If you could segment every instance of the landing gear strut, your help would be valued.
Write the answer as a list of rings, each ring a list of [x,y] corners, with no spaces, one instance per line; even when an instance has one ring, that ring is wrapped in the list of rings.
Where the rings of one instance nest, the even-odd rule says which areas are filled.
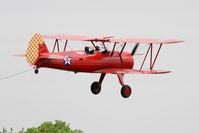
[[[128,98],[131,94],[132,91],[130,86],[128,85],[124,85],[123,76],[122,74],[117,74],[119,81],[122,86],[121,90],[121,94],[123,98]]]

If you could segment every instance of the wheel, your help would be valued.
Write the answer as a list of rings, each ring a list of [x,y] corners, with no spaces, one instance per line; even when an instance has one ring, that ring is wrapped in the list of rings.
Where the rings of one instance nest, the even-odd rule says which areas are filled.
[[[91,92],[96,95],[100,93],[101,89],[101,84],[98,82],[96,81],[92,83],[91,86]]]
[[[132,91],[130,86],[126,85],[124,85],[121,90],[121,93],[122,97],[127,98],[131,95],[131,91]]]
[[[36,68],[34,71],[35,74],[38,74],[39,72],[38,68],[37,70]]]

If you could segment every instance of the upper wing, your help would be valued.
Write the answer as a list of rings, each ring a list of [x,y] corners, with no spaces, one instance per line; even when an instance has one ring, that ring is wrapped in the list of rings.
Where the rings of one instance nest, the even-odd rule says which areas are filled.
[[[95,37],[84,36],[72,35],[43,35],[41,36],[45,39],[54,39],[69,40],[84,41],[97,41],[106,42],[110,40],[108,39],[113,37],[112,36],[98,37],[97,36]]]
[[[87,37],[86,36],[82,36],[70,35],[43,35],[41,36],[45,39],[56,39],[67,40],[71,40],[84,41]]]
[[[169,73],[172,71],[158,70],[142,70],[128,69],[103,69],[95,71],[97,73],[104,73],[119,74],[160,74]]]
[[[43,35],[41,36],[45,39],[55,39],[68,40],[85,41],[94,41],[98,42],[99,41],[104,42],[108,42],[125,43],[137,43],[152,44],[150,43],[155,44],[167,44],[178,43],[183,42],[182,40],[174,39],[168,39],[164,40],[158,39],[154,39],[138,38],[114,38],[113,36],[97,37],[82,36],[72,35]]]
[[[137,43],[152,44],[167,44],[178,43],[183,42],[182,40],[174,39],[168,39],[164,40],[158,39],[153,39],[139,38],[110,38],[110,40],[109,38],[110,42],[114,42],[127,43]]]

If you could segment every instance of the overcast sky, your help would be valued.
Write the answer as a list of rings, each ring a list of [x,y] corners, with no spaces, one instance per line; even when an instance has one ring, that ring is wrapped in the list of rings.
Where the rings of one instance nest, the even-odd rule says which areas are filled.
[[[143,133],[147,132],[160,133],[176,132],[185,133],[189,132],[194,133],[199,132],[198,119],[199,121],[199,87],[198,83],[199,65],[198,61],[199,53],[199,41],[198,37],[199,33],[198,1],[194,0],[185,1],[179,0],[153,0],[147,1],[141,0],[137,1],[129,0],[83,0],[79,1],[59,0],[54,1],[44,0],[36,0],[32,1],[22,0],[15,1],[7,0],[6,1],[0,0],[0,59],[1,63],[0,70],[0,77],[26,70],[31,68],[26,62],[24,58],[20,58],[12,56],[13,54],[24,54],[29,40],[35,32],[46,34],[66,34],[89,35],[111,35],[119,37],[167,38],[178,38],[186,41],[178,45],[171,45],[163,47],[156,68],[172,70],[172,73],[164,75],[125,75],[125,83],[133,87],[133,93],[130,98],[126,99],[122,98],[120,94],[121,87],[115,75],[109,75],[105,78],[101,93],[95,97],[90,91],[90,84],[94,81],[98,80],[100,74],[75,74],[63,71],[48,69],[40,69],[40,73],[36,76],[33,71],[15,77],[0,81],[0,127],[13,127],[17,130],[28,127],[37,126],[42,122],[46,121],[63,120],[71,123],[72,128],[77,128],[81,129],[87,133],[97,133],[110,132],[114,133],[129,132]]]

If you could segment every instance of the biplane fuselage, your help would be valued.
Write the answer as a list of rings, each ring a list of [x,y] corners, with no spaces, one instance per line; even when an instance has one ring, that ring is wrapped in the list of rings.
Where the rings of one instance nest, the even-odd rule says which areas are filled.
[[[108,51],[105,53],[99,51],[95,51],[91,54],[87,54],[86,52],[82,50],[79,50],[77,51],[60,52],[54,53],[45,53],[41,54],[41,56],[38,60],[35,65],[38,67],[45,67],[49,68],[65,70],[69,71],[80,72],[94,72],[98,70],[105,69],[122,69],[120,68],[127,69],[132,69],[134,64],[133,57],[130,53],[126,52],[123,52],[120,56],[119,52],[117,52],[115,51],[110,57],[111,52],[109,51]]]
[[[38,74],[39,70],[38,69],[43,67],[63,70],[77,72],[97,73],[101,73],[99,80],[92,83],[91,86],[91,92],[96,95],[100,93],[102,84],[104,78],[108,73],[112,74],[116,74],[122,87],[121,90],[121,95],[125,98],[130,97],[132,90],[130,86],[125,84],[123,80],[123,74],[161,74],[168,73],[171,71],[163,70],[155,70],[154,67],[161,48],[164,45],[183,42],[180,40],[173,39],[167,40],[154,39],[134,38],[115,38],[111,36],[105,37],[88,37],[84,36],[62,35],[45,35],[35,34],[31,39],[28,46],[26,53],[26,61],[30,64],[34,66],[35,70],[35,74]],[[148,45],[148,49],[146,51],[144,55],[143,60],[139,68],[134,68],[134,63],[135,63],[133,58],[135,54],[140,43]],[[84,50],[70,51],[66,49],[69,40],[78,41],[82,41],[91,42],[93,47],[88,47],[86,46]],[[54,46],[52,52],[49,51],[45,42],[44,39],[51,39],[55,40]],[[125,46],[131,43],[135,43],[134,47],[130,53],[124,50]],[[62,52],[60,51],[59,42],[61,40],[65,40],[65,44]],[[147,59],[148,56],[149,68],[144,68],[145,63]],[[159,47],[154,54],[153,44]],[[112,50],[108,50],[107,45],[111,46],[111,44],[113,45]],[[121,50],[116,50],[116,45],[121,47]],[[101,43],[102,49],[98,46],[97,42]],[[57,47],[57,52],[54,51]]]

